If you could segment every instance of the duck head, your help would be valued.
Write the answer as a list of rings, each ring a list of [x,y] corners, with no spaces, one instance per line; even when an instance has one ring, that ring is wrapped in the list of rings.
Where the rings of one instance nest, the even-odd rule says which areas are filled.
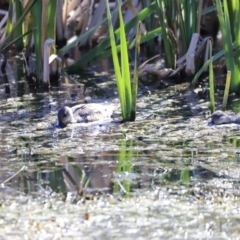
[[[72,110],[70,107],[65,106],[61,108],[58,112],[58,116],[59,126],[61,127],[65,127],[68,123],[72,123],[75,122],[75,121]]]
[[[228,114],[222,111],[218,110],[219,111],[215,111],[212,115],[211,118],[211,122],[214,124],[218,125],[222,124],[226,124],[233,123],[234,121],[234,115]]]

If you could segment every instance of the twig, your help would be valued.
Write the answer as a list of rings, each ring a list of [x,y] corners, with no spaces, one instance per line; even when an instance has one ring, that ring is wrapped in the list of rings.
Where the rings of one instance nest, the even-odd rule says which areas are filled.
[[[2,183],[1,182],[1,187],[4,187],[4,183],[5,184],[13,178],[18,175],[18,174],[28,168],[24,165],[20,170],[13,175],[7,179]]]

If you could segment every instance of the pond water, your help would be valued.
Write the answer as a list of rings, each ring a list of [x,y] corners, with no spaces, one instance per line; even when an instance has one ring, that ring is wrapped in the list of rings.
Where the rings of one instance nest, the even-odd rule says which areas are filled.
[[[79,239],[130,239],[134,238],[139,239],[227,239],[239,237],[239,187],[240,165],[238,149],[240,136],[240,126],[235,124],[216,126],[209,124],[209,111],[208,94],[203,89],[199,92],[184,84],[157,90],[141,86],[137,104],[138,109],[136,122],[118,123],[121,118],[119,110],[114,113],[115,123],[103,125],[71,125],[63,129],[57,127],[57,110],[64,105],[72,106],[86,101],[93,102],[117,102],[117,92],[114,81],[90,77],[83,81],[70,80],[58,87],[52,87],[49,92],[36,92],[18,85],[7,95],[3,84],[1,85],[0,100],[0,125],[1,143],[0,148],[1,170],[1,226],[0,235],[4,239],[20,237],[23,233],[26,239],[60,239],[64,238]],[[234,100],[233,109],[237,110],[238,102]]]

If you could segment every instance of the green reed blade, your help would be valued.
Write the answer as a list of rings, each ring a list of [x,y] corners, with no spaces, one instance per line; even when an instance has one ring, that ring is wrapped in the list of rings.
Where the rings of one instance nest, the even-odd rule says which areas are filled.
[[[215,105],[214,88],[214,77],[213,68],[212,51],[212,41],[210,40],[208,40],[210,56],[209,73],[209,80],[210,96],[210,106],[211,112],[214,112],[215,110]]]
[[[17,28],[21,28],[20,26],[23,22],[24,19],[29,12],[36,3],[39,0],[33,0],[27,4],[23,10],[23,12],[21,16],[20,15],[18,19],[16,19],[16,22],[13,26],[12,23],[12,18],[11,20],[12,15],[10,14],[7,24],[7,36],[1,44],[0,47],[1,52],[4,49],[2,48],[6,49],[6,43],[9,47],[10,46],[9,42],[15,42],[16,39],[17,39],[21,38],[21,34],[20,36],[18,36],[16,35],[14,39],[15,39],[15,40],[12,39],[12,35],[16,30]],[[25,32],[22,36],[24,36],[26,35]],[[11,6],[13,7],[14,6],[10,4],[10,6]],[[29,30],[28,33],[30,32]],[[11,13],[11,10],[10,11]]]
[[[121,53],[120,51],[121,59],[121,65],[122,77],[122,81],[124,81],[125,95],[125,99],[126,105],[125,103],[126,111],[126,115],[127,115],[124,120],[130,120],[131,108],[132,103],[131,86],[131,79],[129,67],[129,63],[128,50],[126,38],[125,28],[122,15],[121,6],[120,1],[118,0],[119,19],[120,25],[120,43]]]
[[[195,75],[192,81],[192,84],[195,85],[198,79],[203,72],[206,71],[209,66],[209,65],[211,61],[211,59],[209,59],[209,60],[204,63],[204,64],[200,69]],[[224,55],[224,50],[222,50],[220,51],[212,57],[212,61],[214,62],[216,60],[220,58]]]
[[[34,5],[32,9],[33,21],[33,25],[35,29],[33,32],[34,42],[36,58],[36,70],[37,78],[40,79],[41,79],[42,69],[42,48],[41,44],[42,28],[42,21],[41,23],[42,17],[42,3],[41,1],[37,1],[35,5]]]
[[[229,71],[227,72],[226,83],[224,93],[222,108],[225,109],[226,109],[227,103],[228,98],[229,94],[231,79],[231,72]]]
[[[66,71],[71,72],[77,72],[79,68],[82,68],[86,66],[91,61],[98,59],[103,59],[99,57],[105,50],[109,48],[110,44],[110,39],[106,39],[100,43],[94,48],[87,52],[80,60],[76,61],[76,63],[66,68]],[[131,29],[137,26],[138,22],[143,20],[149,16],[149,15],[153,14],[156,8],[155,3],[150,4],[147,8],[142,10],[137,16],[132,19],[126,24],[125,25],[125,32],[127,32]],[[76,45],[77,40],[70,44],[72,45],[67,46],[60,50],[59,50],[58,54],[61,55],[72,47],[75,47]],[[154,33],[154,31],[149,35],[145,35],[149,37],[148,40],[155,37],[159,34],[159,27]],[[114,37],[115,36],[116,40],[118,40],[120,36],[120,29],[116,29]],[[104,58],[111,55],[111,51],[109,49],[108,54],[107,53],[104,57]],[[80,37],[79,36],[78,41],[82,38]],[[94,32],[92,30],[88,30],[92,32]],[[84,34],[89,34],[88,32]]]
[[[118,92],[121,106],[122,115],[123,119],[126,119],[127,117],[126,104],[126,96],[124,82],[122,78],[121,68],[119,62],[117,52],[116,44],[111,17],[110,9],[109,5],[108,0],[106,0],[107,15],[109,30],[109,35],[112,53],[112,56],[117,83]]]
[[[91,49],[87,54],[85,54],[83,58],[82,58],[74,64],[65,69],[70,73],[73,72],[73,73],[79,71],[79,68],[82,68],[91,62],[91,63],[97,61],[104,59],[105,59],[110,56],[111,56],[111,49],[101,51],[99,47],[98,51],[97,52],[95,47],[92,51]],[[156,29],[153,29],[155,30],[149,32],[141,37],[141,44],[146,42],[150,40],[155,38],[158,34],[161,34],[162,30],[162,28],[160,27]],[[117,47],[117,51],[120,52],[121,48],[119,44]],[[129,47],[130,46],[130,42],[127,42],[127,46]],[[90,52],[94,54],[89,54]]]
[[[135,52],[134,69],[134,73],[132,87],[132,100],[131,113],[130,120],[133,121],[135,120],[136,116],[136,103],[138,91],[138,61],[140,53],[140,46],[141,38],[140,21],[139,24],[137,28],[135,44]]]

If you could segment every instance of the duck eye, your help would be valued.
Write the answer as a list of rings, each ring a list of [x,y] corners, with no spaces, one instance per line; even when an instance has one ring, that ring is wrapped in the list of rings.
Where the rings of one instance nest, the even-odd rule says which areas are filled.
[[[62,116],[65,117],[67,116],[67,112],[65,111],[63,111]]]

